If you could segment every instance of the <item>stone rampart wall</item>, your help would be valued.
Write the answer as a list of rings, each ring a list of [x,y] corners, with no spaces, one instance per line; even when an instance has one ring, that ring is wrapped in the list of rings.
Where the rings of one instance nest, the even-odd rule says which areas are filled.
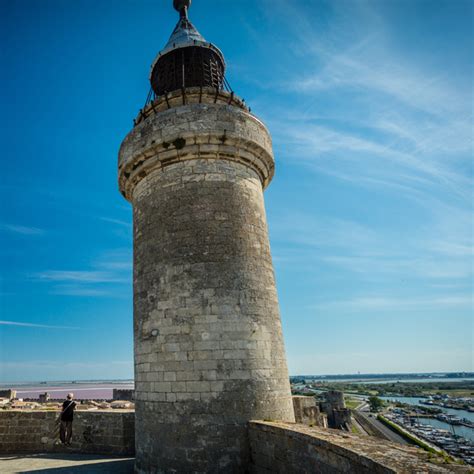
[[[428,473],[469,472],[469,467],[451,464],[435,464],[428,461],[428,454],[414,447],[407,447],[369,437],[361,437],[316,427],[312,428],[300,424],[254,421],[249,423],[249,438],[252,462],[249,471],[254,474],[267,473],[338,473],[379,474],[424,472]],[[59,413],[51,411],[11,410],[0,412],[0,454],[51,452],[67,451],[72,452],[120,455],[134,455],[134,412],[126,410],[82,412],[76,412],[73,428],[73,440],[72,447],[68,449],[54,443],[58,438],[56,421]]]
[[[268,473],[289,474],[319,473],[328,474],[356,473],[361,474],[426,473],[468,472],[468,468],[452,464],[435,464],[428,461],[428,455],[416,448],[403,446],[373,438],[356,436],[329,429],[312,428],[299,424],[254,421],[249,423],[249,437],[252,462],[250,472],[254,474]]]
[[[115,410],[113,411],[100,411],[76,412],[74,416],[72,445],[67,452],[95,453],[125,455],[134,455],[134,411]],[[0,453],[20,453],[51,452],[64,451],[66,448],[58,442],[59,437],[58,412],[54,411],[10,410],[0,412]]]

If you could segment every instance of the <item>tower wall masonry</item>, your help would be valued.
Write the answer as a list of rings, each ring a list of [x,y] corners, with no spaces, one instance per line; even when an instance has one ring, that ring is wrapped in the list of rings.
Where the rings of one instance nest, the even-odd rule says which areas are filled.
[[[244,109],[232,105],[213,103],[214,94],[203,94],[202,103],[190,104],[153,114],[140,123],[125,140],[120,153],[121,172],[120,181],[121,189],[134,205],[134,334],[135,340],[136,472],[160,472],[175,469],[179,472],[242,472],[248,464],[247,422],[252,419],[295,420],[293,411],[263,199],[263,189],[274,173],[270,137],[264,125]]]

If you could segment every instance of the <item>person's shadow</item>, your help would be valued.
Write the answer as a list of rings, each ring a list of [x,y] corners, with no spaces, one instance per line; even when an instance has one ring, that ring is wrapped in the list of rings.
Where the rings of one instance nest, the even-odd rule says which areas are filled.
[[[134,472],[134,458],[116,457],[106,456],[102,455],[65,453],[46,453],[42,454],[30,454],[10,456],[2,456],[0,459],[0,472],[3,474],[24,473],[45,474],[130,474]]]

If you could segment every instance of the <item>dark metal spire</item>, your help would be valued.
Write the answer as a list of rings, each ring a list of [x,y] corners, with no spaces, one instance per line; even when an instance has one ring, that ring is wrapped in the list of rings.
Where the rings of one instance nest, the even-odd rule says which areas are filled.
[[[173,0],[173,5],[176,10],[180,13],[180,17],[182,18],[186,18],[188,17],[187,12],[191,4],[191,0]]]

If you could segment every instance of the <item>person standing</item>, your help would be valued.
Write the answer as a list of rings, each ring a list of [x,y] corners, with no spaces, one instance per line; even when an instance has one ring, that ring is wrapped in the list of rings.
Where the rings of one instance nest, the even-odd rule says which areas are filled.
[[[76,404],[73,400],[74,393],[69,393],[66,400],[63,402],[62,409],[60,416],[60,439],[62,443],[68,446],[71,444],[72,432],[72,428],[73,416]]]

